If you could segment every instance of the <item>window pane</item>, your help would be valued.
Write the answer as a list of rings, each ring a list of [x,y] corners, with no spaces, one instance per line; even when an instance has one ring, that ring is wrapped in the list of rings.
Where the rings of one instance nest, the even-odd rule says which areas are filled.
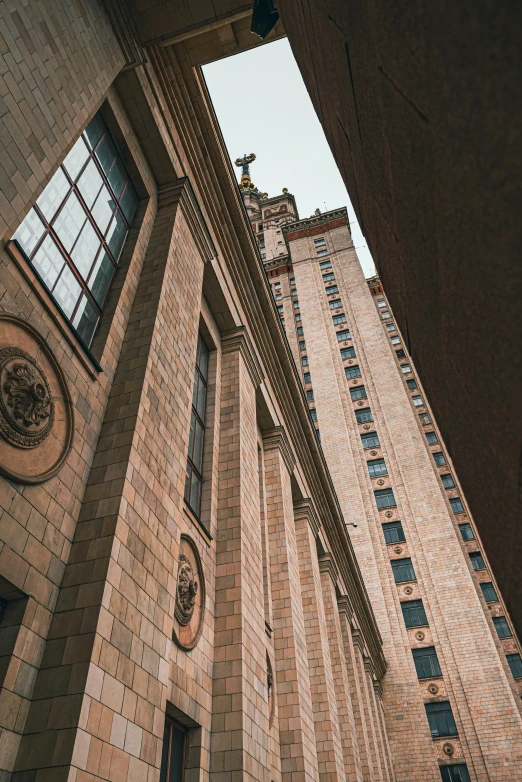
[[[98,146],[97,146],[95,154],[105,174],[108,175],[111,168],[115,160],[116,154],[116,150],[108,134],[106,134]]]
[[[92,210],[92,214],[102,234],[104,234],[111,219],[115,207],[115,203],[106,186],[103,186],[101,191]]]
[[[405,542],[405,537],[401,522],[397,521],[393,522],[386,523],[382,525],[383,532],[385,539],[386,544],[388,545],[396,543]]]
[[[89,151],[82,136],[80,137],[74,145],[66,157],[63,164],[73,181],[76,179],[86,161],[89,156]]]
[[[375,498],[376,502],[378,508],[381,509],[389,507],[395,507],[396,503],[392,489],[388,487],[388,489],[374,491]]]
[[[511,637],[512,635],[511,631],[507,622],[506,617],[502,616],[497,617],[493,617],[493,621],[499,638]]]
[[[65,260],[55,243],[50,236],[46,236],[42,244],[34,258],[33,263],[40,276],[50,290],[53,287],[61,270],[65,264]]]
[[[409,364],[404,364],[400,367],[403,374],[407,374],[407,373],[411,372],[411,368]]]
[[[480,552],[473,552],[469,554],[474,570],[478,570],[485,569],[485,563],[482,556]]]
[[[133,216],[138,202],[138,198],[136,193],[129,181],[127,186],[119,203],[125,217],[129,223]]]
[[[522,659],[519,653],[507,654],[507,660],[512,674],[514,678],[522,678]]]
[[[70,188],[69,183],[62,169],[59,168],[54,175],[36,202],[37,205],[47,220],[51,221]]]
[[[487,602],[494,602],[498,601],[498,598],[492,582],[484,582],[480,584],[480,585],[484,598]]]
[[[81,287],[69,266],[65,266],[53,291],[53,295],[56,300],[68,318],[71,317],[81,292]]]
[[[96,255],[101,245],[99,238],[90,221],[86,221],[82,229],[79,237],[71,253],[71,257],[83,279],[87,280]]]
[[[440,770],[442,782],[471,782],[468,770],[466,764],[452,764],[454,765],[442,766],[441,765]]]
[[[346,329],[345,330],[339,331],[337,333],[337,340],[338,342],[351,339],[350,331]]]
[[[191,489],[189,503],[191,507],[197,515],[199,515],[200,509],[201,485],[200,480],[194,471],[192,471],[191,480]]]
[[[465,540],[471,540],[475,539],[473,531],[469,523],[459,525],[459,530],[464,541]]]
[[[24,220],[19,227],[13,237],[19,244],[28,257],[30,256],[43,234],[45,229],[41,220],[33,208],[31,209]]]
[[[355,365],[350,367],[345,367],[345,374],[347,378],[361,377],[361,373],[359,365]]]
[[[203,433],[204,431],[202,426],[197,419],[194,422],[194,445],[192,461],[195,467],[201,475],[202,460],[203,446]]]
[[[102,178],[94,161],[91,159],[85,170],[82,174],[78,182],[78,188],[88,209],[91,209],[100,191],[103,184]]]
[[[116,198],[119,199],[127,178],[127,174],[121,161],[117,158],[108,175],[109,182]]]
[[[367,397],[366,391],[364,386],[359,386],[355,388],[350,388],[350,395],[353,402],[359,399],[366,399]]]
[[[53,226],[66,252],[69,253],[81,230],[87,218],[84,210],[80,202],[75,194],[71,193],[54,222]]]
[[[343,360],[351,358],[353,358],[356,356],[354,346],[349,346],[351,347],[342,348],[340,352],[341,352],[341,357]]]
[[[422,600],[418,599],[419,600],[408,601],[401,603],[401,607],[406,627],[408,628],[428,625],[428,623]]]
[[[206,387],[202,378],[198,373],[198,387],[197,408],[197,412],[201,420],[204,422],[205,418],[206,392]]]
[[[98,112],[86,128],[85,135],[92,149],[94,148],[98,142],[105,131],[105,125],[101,116]]]
[[[355,411],[356,419],[357,423],[362,423],[369,422],[373,421],[373,416],[370,408],[363,408]]]
[[[107,233],[107,240],[109,249],[116,261],[118,261],[127,235],[128,229],[126,224],[121,214],[117,210]]]
[[[439,466],[446,464],[446,461],[443,453],[441,452],[435,452],[434,454],[433,452],[433,457],[436,464]]]
[[[438,677],[442,675],[436,651],[434,647],[425,647],[427,648],[413,649],[412,653],[417,674],[419,679]]]
[[[89,280],[89,287],[97,303],[102,306],[115,270],[114,264],[106,252],[101,252],[98,258],[94,269]]]
[[[413,390],[417,388],[417,383],[415,379],[409,379],[405,382],[407,383],[407,387],[411,390]]]
[[[432,737],[435,738],[439,737],[457,735],[457,731],[451,708],[449,702],[439,702],[435,703],[425,704],[425,707],[429,723]]]
[[[342,303],[340,299],[336,299],[329,302],[329,308],[332,309],[336,309],[341,307],[342,305]]]
[[[464,512],[464,509],[461,501],[460,498],[451,498],[450,500],[450,504],[454,513],[460,513]]]
[[[376,432],[372,432],[370,433],[361,435],[361,440],[364,448],[380,447],[380,443]]]
[[[375,459],[367,462],[368,470],[370,477],[374,477],[388,474],[387,468],[384,459]]]
[[[403,558],[405,559],[392,560],[391,564],[394,577],[396,583],[401,583],[407,581],[416,580],[414,569],[410,558]]]
[[[435,433],[436,432],[426,432],[426,438],[428,443],[431,444],[436,444],[438,441],[437,437]]]
[[[443,474],[441,475],[441,479],[443,486],[447,489],[454,488],[455,486],[453,479],[451,475],[452,474]]]
[[[85,294],[83,295],[74,318],[73,325],[82,339],[88,347],[92,340],[99,317],[98,313]]]
[[[415,407],[416,406],[421,406],[423,405],[423,401],[421,396],[419,395],[414,395],[412,398]]]

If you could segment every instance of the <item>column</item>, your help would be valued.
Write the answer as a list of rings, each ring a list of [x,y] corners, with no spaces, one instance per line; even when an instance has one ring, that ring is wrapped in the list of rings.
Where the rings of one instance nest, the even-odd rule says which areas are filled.
[[[269,782],[268,753],[269,740],[267,671],[265,643],[265,616],[263,586],[263,557],[260,512],[256,410],[256,389],[262,380],[262,372],[246,329],[241,327],[221,335],[222,370],[216,560],[215,627],[210,780],[225,782],[240,779],[244,782]]]
[[[325,782],[335,782],[335,779],[345,781],[344,762],[338,718],[336,693],[330,657],[326,619],[324,610],[320,570],[323,563],[318,561],[316,540],[317,530],[315,514],[310,504],[305,502],[294,508],[295,526],[300,570],[301,590],[304,614],[307,650],[318,765],[319,778]]]
[[[366,724],[366,731],[368,740],[369,756],[371,764],[373,768],[373,777],[376,782],[382,779],[380,754],[377,739],[376,728],[369,687],[368,674],[365,665],[365,661],[366,657],[364,647],[364,641],[360,630],[356,629],[352,629],[356,665],[359,676],[362,699],[361,704]]]
[[[274,643],[276,663],[276,689],[280,731],[282,779],[286,782],[315,782],[319,779],[312,702],[306,645],[306,638],[293,507],[292,490],[290,476],[294,468],[295,461],[283,428],[278,427],[264,433],[265,469],[274,632]]]

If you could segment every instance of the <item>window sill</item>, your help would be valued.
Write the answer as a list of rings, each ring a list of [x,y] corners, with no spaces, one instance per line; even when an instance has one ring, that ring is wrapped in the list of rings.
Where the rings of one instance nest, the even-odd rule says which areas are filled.
[[[194,512],[184,499],[184,511],[186,515],[192,522],[198,526],[200,530],[208,540],[208,543],[214,539],[204,524],[200,519]]]

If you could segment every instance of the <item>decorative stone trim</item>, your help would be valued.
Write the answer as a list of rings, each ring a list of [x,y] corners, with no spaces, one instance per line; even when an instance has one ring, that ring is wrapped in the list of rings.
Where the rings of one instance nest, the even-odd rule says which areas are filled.
[[[358,647],[364,659],[365,656],[364,639],[361,632],[358,628],[352,628],[352,637],[354,645]]]
[[[311,499],[307,498],[299,501],[294,504],[294,520],[306,518],[315,538],[317,538],[321,527],[321,523]]]
[[[110,20],[116,38],[119,44],[125,59],[125,65],[123,70],[127,70],[131,69],[148,62],[143,48],[140,43],[136,28],[134,22],[127,9],[127,4],[119,2],[116,0],[104,0],[104,5]]]
[[[263,444],[265,452],[278,449],[281,453],[283,459],[290,474],[292,474],[296,465],[296,460],[284,429],[281,425],[266,431],[262,433],[263,439]]]
[[[304,230],[308,230],[319,227],[336,220],[342,219],[344,218],[348,223],[348,215],[347,210],[345,207],[327,212],[323,214],[311,217],[307,219],[301,220],[294,222],[289,222],[283,226],[282,231],[284,236],[297,230],[297,224],[299,227],[299,231]]]
[[[264,378],[264,374],[245,326],[240,326],[235,329],[224,332],[221,336],[221,346],[223,354],[233,353],[237,351],[241,353],[255,388],[259,386]]]
[[[331,553],[328,552],[319,557],[319,568],[320,572],[325,572],[329,574],[332,581],[334,585],[337,583],[339,575],[338,569],[334,561],[334,559]]]
[[[374,679],[373,684],[374,691],[379,700],[382,700],[383,689],[382,688],[382,684],[379,680],[375,680]]]
[[[205,263],[216,257],[217,252],[201,210],[188,177],[183,177],[173,183],[169,183],[160,187],[158,191],[158,209],[168,206],[179,205],[189,227],[191,235]]]
[[[375,679],[375,669],[373,661],[370,657],[364,655],[363,661],[364,669],[369,675],[373,683]]]
[[[344,595],[337,598],[337,602],[339,613],[344,613],[349,623],[353,620],[354,612],[353,607],[349,599],[346,595]]]

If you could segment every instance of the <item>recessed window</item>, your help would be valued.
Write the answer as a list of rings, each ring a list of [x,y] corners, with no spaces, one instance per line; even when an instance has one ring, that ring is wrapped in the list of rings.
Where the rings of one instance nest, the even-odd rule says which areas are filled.
[[[275,281],[274,286],[276,289],[280,289],[281,287],[281,282],[276,282]]]
[[[284,305],[280,305],[276,307],[279,314],[283,314],[284,309],[283,306]]]
[[[303,340],[299,342],[299,348],[301,351],[305,351],[306,349],[306,344],[304,340]]]
[[[311,373],[309,372],[305,372],[304,375],[304,382],[307,383],[311,383]]]
[[[168,780],[171,782],[181,782],[184,776],[186,746],[186,735],[184,730],[168,719],[165,722],[160,778],[161,782]]]
[[[512,636],[512,634],[508,624],[505,616],[498,616],[493,618],[493,622],[497,632],[497,634],[500,639],[510,637]]]
[[[475,538],[472,527],[469,523],[459,524],[459,530],[461,534],[463,540],[474,540]]]
[[[517,679],[522,677],[522,659],[519,653],[514,653],[506,655],[506,656],[511,672],[514,678]]]
[[[418,599],[416,600],[402,602],[401,607],[406,627],[409,628],[415,627],[428,626],[428,623],[422,599]]]
[[[284,318],[280,318],[281,323],[284,328],[285,325],[285,320]]]
[[[446,464],[446,461],[443,453],[441,452],[435,452],[434,451],[433,456],[435,463],[437,466],[441,466]]]
[[[448,474],[442,474],[440,477],[443,485],[445,489],[450,489],[455,487],[455,483],[454,482],[451,474],[447,473]]]
[[[323,280],[325,283],[331,281],[335,279],[335,276],[333,272],[328,273],[323,275]]]
[[[450,498],[450,504],[452,509],[455,514],[462,513],[464,512],[464,508],[460,499],[461,498]]]
[[[410,558],[402,558],[404,559],[391,560],[391,564],[394,577],[396,583],[401,583],[416,580],[414,569]]]
[[[302,317],[300,313],[296,313],[295,316],[295,320],[296,322],[300,322],[302,321]]]
[[[209,352],[200,332],[198,340],[193,399],[192,399],[190,431],[184,499],[198,518],[200,514],[203,454],[207,384],[208,362]]]
[[[341,307],[342,305],[342,303],[340,299],[336,299],[329,302],[329,308],[332,309],[336,309]]]
[[[313,390],[307,390],[306,393],[307,401],[314,401],[314,394]]]
[[[302,366],[308,366],[309,363],[308,358],[307,356],[303,356],[301,359]]]
[[[454,736],[458,735],[456,726],[450,704],[447,700],[443,702],[427,703],[425,707],[432,738],[436,738],[448,736]]]
[[[126,241],[138,202],[138,197],[102,118],[98,112],[83,132],[49,182],[15,233],[13,238],[80,338],[88,347],[91,343]]]
[[[296,278],[292,277],[290,279],[290,285],[295,285],[295,279]]]
[[[367,433],[361,434],[361,438],[362,444],[364,449],[379,447],[380,443],[376,432],[371,432]]]
[[[298,294],[297,289],[292,289],[291,292],[291,297],[297,297]]]
[[[324,238],[314,239],[314,245],[317,247],[325,246],[326,243]]]
[[[442,782],[471,782],[468,770],[466,764],[460,763],[444,766],[439,766],[440,770]]]
[[[370,478],[378,477],[384,475],[388,475],[387,467],[383,458],[371,460],[367,462],[368,471]]]
[[[391,488],[388,488],[380,490],[375,490],[374,493],[375,498],[378,509],[383,509],[396,506],[396,503],[393,492]]]
[[[416,648],[412,650],[412,653],[418,679],[425,679],[435,677],[440,677],[442,674],[435,647]]]
[[[299,336],[303,336],[304,334],[304,328],[301,326],[297,328],[297,335]]]
[[[412,378],[413,379],[407,379],[406,382],[408,389],[413,390],[414,390],[418,387],[417,384],[416,380]]]
[[[393,345],[397,345],[400,344],[400,337],[397,335],[393,335],[391,338],[391,342]]]
[[[383,532],[385,539],[387,545],[398,543],[405,542],[405,537],[401,521],[394,521],[382,525]]]
[[[499,600],[492,582],[483,582],[479,584],[483,594],[483,596],[486,602],[496,602]]]
[[[355,358],[356,356],[355,349],[353,346],[349,346],[351,347],[342,348],[340,352],[341,354],[341,358],[344,360],[351,358]]]
[[[413,394],[412,399],[414,406],[423,406],[423,400],[421,396],[419,395],[414,395]]]
[[[373,421],[373,418],[371,410],[368,406],[367,408],[360,408],[355,410],[356,421],[360,424]]]
[[[327,286],[325,289],[326,294],[329,295],[340,293],[337,285],[333,285],[331,286]]]
[[[324,249],[317,250],[316,254],[318,257],[322,257],[323,256],[328,255],[328,251],[325,247]]]
[[[354,388],[350,388],[350,392],[351,400],[354,401],[367,398],[366,389],[363,385]]]
[[[431,431],[432,432],[426,432],[426,437],[428,444],[437,444],[438,442],[437,436],[436,436],[435,432]]]
[[[396,328],[394,323],[390,323],[386,324],[386,329],[390,332],[395,330],[395,328]]]
[[[481,553],[479,552],[471,552],[469,555],[473,568],[476,571],[481,570],[486,568],[486,566]]]
[[[278,301],[282,300],[282,295],[281,293],[277,293],[275,296],[276,301]]]
[[[383,308],[386,306],[386,302],[383,300],[379,300],[377,301],[378,307]]]
[[[351,338],[350,330],[347,329],[336,332],[337,337],[337,341],[339,342],[352,339]]]
[[[317,420],[317,413],[316,409],[311,409],[310,412],[310,414],[312,421],[316,422]]]
[[[422,424],[430,424],[431,420],[428,413],[424,412],[419,414],[419,418]]]
[[[319,268],[322,270],[327,269],[332,267],[331,261],[329,260],[325,261],[324,261],[319,264]]]
[[[333,324],[335,326],[343,324],[347,322],[346,317],[347,316],[343,313],[344,314],[340,314],[332,316]]]
[[[400,364],[401,372],[404,374],[406,374],[411,372],[411,366],[408,364],[402,364],[401,366]]]
[[[294,301],[293,304],[293,308],[295,309],[299,309],[299,303],[298,301]]]
[[[353,378],[360,377],[361,375],[360,369],[359,365],[355,365],[351,366],[345,367],[345,372],[346,378]]]
[[[405,352],[403,349],[400,349],[395,351],[398,359],[403,359],[406,357]]]
[[[390,312],[386,310],[383,310],[381,313],[381,318],[383,319],[387,319],[391,317]]]

